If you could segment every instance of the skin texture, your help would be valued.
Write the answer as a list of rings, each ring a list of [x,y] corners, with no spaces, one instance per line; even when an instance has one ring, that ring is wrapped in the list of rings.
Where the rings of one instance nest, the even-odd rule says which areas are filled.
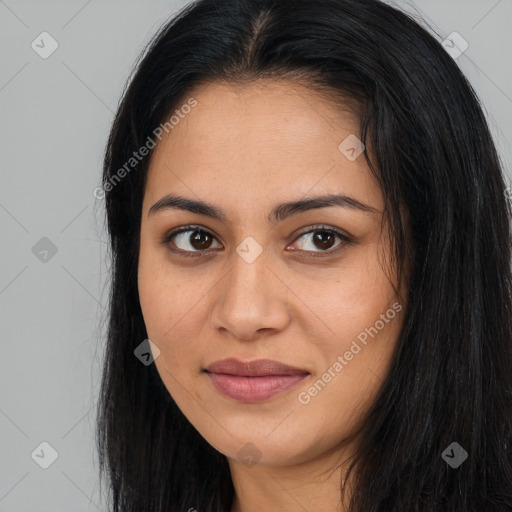
[[[387,372],[402,321],[402,300],[395,295],[385,261],[389,261],[390,247],[382,222],[383,196],[362,155],[352,162],[337,148],[346,137],[360,132],[352,116],[304,85],[262,79],[243,87],[216,83],[202,85],[190,93],[199,103],[159,143],[152,156],[143,202],[138,279],[141,306],[149,338],[162,351],[154,362],[165,386],[189,421],[210,444],[228,457],[236,494],[231,512],[327,510],[342,511],[339,488],[343,467],[335,468],[352,453],[360,420],[378,391]],[[307,370],[311,374],[297,386],[260,403],[244,403],[225,397],[214,388],[203,369],[215,361],[230,357],[245,361],[268,358]],[[331,193],[343,193],[376,209],[372,213],[340,206],[307,210],[272,225],[266,218],[275,204]],[[305,405],[298,399],[342,357],[361,333],[373,326],[396,302],[395,313],[373,337],[338,371]],[[148,216],[149,208],[168,192],[211,203],[226,211],[227,222],[171,208]],[[205,230],[203,247],[193,240],[194,229],[162,245],[161,240],[172,230],[188,224],[198,225]],[[253,237],[264,251],[250,264],[235,249],[248,237]],[[353,237],[349,244],[336,236],[323,245],[314,239],[321,224]],[[209,254],[191,258],[170,252],[169,248],[200,254],[200,250]],[[251,456],[249,464],[240,459],[248,452]]]

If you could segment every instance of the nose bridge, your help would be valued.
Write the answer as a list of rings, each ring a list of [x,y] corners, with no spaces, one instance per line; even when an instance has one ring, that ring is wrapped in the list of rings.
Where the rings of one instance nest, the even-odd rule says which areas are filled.
[[[263,290],[261,284],[268,282],[268,269],[266,268],[269,263],[268,258],[268,251],[254,238],[250,236],[243,239],[237,247],[232,259],[232,268],[227,278],[229,288],[228,293],[239,299],[247,294],[252,299],[252,303],[258,300]]]
[[[287,307],[280,307],[280,292],[273,274],[270,270],[269,252],[262,247],[256,240],[247,237],[236,248],[233,252],[228,273],[223,281],[222,289],[213,308],[212,320],[216,328],[222,327],[232,332],[237,338],[246,339],[252,338],[257,330],[266,328],[281,329],[287,322]]]

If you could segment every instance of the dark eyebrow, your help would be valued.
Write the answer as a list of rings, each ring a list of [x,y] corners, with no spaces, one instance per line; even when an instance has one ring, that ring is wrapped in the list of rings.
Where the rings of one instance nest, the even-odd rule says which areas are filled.
[[[348,196],[341,194],[326,194],[328,195],[317,196],[295,201],[288,202],[276,205],[268,216],[268,222],[275,223],[281,221],[295,214],[315,209],[334,206],[338,206],[373,213],[380,213],[379,210]],[[223,222],[227,222],[227,215],[222,209],[206,202],[189,199],[175,194],[167,194],[155,203],[148,211],[148,216],[152,215],[160,211],[171,209],[183,210],[217,219]]]

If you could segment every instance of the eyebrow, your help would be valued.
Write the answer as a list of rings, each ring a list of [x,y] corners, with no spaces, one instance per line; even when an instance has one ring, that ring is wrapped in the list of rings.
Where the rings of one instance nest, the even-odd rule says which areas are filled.
[[[346,195],[342,194],[327,194],[295,201],[287,202],[276,205],[272,210],[268,216],[268,221],[272,223],[279,222],[293,215],[310,210],[328,207],[337,206],[372,213],[380,213],[379,210]],[[174,194],[167,194],[150,207],[148,213],[148,217],[162,211],[170,209],[174,209],[186,211],[220,220],[225,223],[228,221],[228,217],[224,210],[212,204],[202,201],[193,200]]]

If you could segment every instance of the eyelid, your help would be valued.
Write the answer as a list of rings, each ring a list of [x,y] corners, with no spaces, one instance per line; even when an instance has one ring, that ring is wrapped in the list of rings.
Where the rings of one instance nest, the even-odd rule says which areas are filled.
[[[303,235],[311,232],[324,230],[325,231],[332,232],[338,235],[342,238],[347,241],[354,242],[355,238],[347,232],[336,227],[325,224],[314,224],[298,231],[292,234],[295,238],[294,241],[299,237]]]
[[[176,236],[184,232],[193,231],[201,231],[217,239],[216,235],[215,235],[208,229],[200,225],[185,225],[170,231],[171,232],[166,233],[160,242],[164,245],[166,245]],[[204,254],[208,252],[208,250],[202,251],[192,251],[174,250],[173,252],[179,253],[192,252],[199,254]]]
[[[297,253],[311,255],[314,257],[321,257],[335,254],[341,250],[343,246],[354,242],[354,237],[335,227],[323,224],[307,226],[308,227],[294,235],[295,237],[291,243],[293,243],[302,236],[316,231],[324,231],[329,232],[337,236],[342,241],[335,249],[323,251],[307,251],[299,249],[295,251]],[[213,234],[210,230],[200,225],[185,225],[166,233],[159,243],[168,246],[169,242],[176,236],[184,232],[193,231],[201,231],[211,236],[217,240],[217,236]],[[179,255],[196,257],[204,256],[216,251],[217,249],[200,251],[186,251],[179,249],[172,249],[168,248],[169,251]]]

